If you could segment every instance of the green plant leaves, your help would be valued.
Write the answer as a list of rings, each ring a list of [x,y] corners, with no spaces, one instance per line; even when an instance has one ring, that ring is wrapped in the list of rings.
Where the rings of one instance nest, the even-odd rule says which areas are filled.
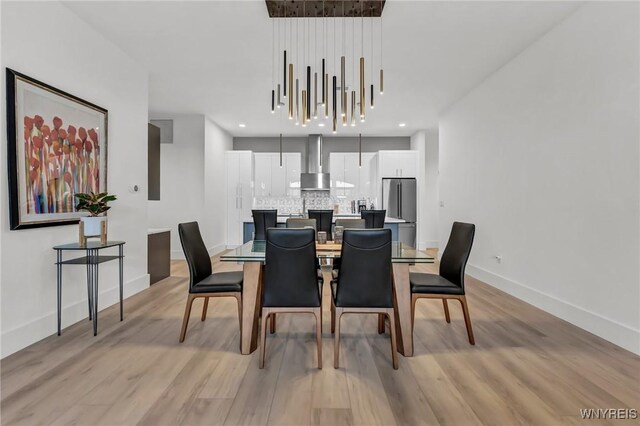
[[[85,211],[89,212],[91,216],[97,216],[105,212],[111,208],[107,203],[114,201],[118,198],[114,195],[110,195],[106,192],[100,193],[89,192],[91,193],[80,193],[74,194],[78,201],[76,205],[76,211]]]

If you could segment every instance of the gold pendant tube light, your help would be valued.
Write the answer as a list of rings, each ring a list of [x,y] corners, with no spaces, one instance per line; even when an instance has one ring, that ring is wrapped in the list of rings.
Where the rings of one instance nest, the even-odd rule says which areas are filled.
[[[356,123],[355,119],[356,101],[356,91],[352,89],[351,94],[351,122],[350,126],[355,127]]]
[[[343,127],[346,126],[347,126],[348,116],[347,118],[348,100],[348,95],[345,91],[344,96],[342,96],[343,100],[343,102],[342,103],[345,109],[344,109],[342,117],[342,123]]]
[[[289,80],[288,84],[289,90],[289,94],[288,98],[289,102],[289,119],[293,120],[293,110],[294,106],[293,101],[293,64],[289,64],[289,76],[288,74]]]
[[[314,74],[314,99],[313,106],[314,104],[313,113],[313,119],[317,119],[318,117],[317,111],[318,99],[318,86],[317,79],[318,75],[316,71]]]
[[[306,108],[307,102],[307,92],[306,90],[302,90],[302,102],[303,106],[302,111],[302,126],[306,128],[307,118],[307,106]]]
[[[296,78],[295,83],[295,124],[298,125],[299,123],[300,110],[299,97],[299,80],[300,79]]]

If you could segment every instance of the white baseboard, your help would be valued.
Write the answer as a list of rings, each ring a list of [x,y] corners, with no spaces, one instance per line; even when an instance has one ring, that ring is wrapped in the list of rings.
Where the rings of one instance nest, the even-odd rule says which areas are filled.
[[[547,312],[571,323],[627,350],[640,355],[640,331],[621,323],[585,309],[566,301],[560,299],[486,270],[469,264],[466,270],[467,274]]]
[[[2,333],[2,352],[0,356],[3,358],[53,334],[57,332],[57,311],[52,311],[45,315]],[[88,318],[88,308],[86,299],[62,307],[62,329],[77,322]],[[127,298],[149,287],[150,277],[147,273],[132,280],[125,282],[123,286],[123,298]],[[117,285],[99,292],[99,311],[119,302],[119,289]]]
[[[207,249],[210,256],[212,257],[224,250],[225,250],[226,246],[224,244],[220,244],[215,246],[214,246]],[[184,252],[181,250],[172,250],[171,253],[171,260],[185,260]]]
[[[439,248],[439,243],[436,239],[431,241],[422,241],[418,242],[418,248],[419,250],[423,250],[431,248]]]

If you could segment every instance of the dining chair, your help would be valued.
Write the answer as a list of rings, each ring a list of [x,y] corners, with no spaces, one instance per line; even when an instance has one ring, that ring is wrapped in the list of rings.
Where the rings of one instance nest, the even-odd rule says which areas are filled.
[[[345,229],[365,229],[365,219],[359,219],[347,218],[345,219],[336,219],[335,224],[336,227],[341,226]],[[332,276],[334,279],[338,277],[337,276],[341,263],[341,258],[334,258],[332,261]]]
[[[266,240],[266,229],[278,226],[277,225],[277,210],[252,210],[252,215],[253,217],[255,234],[253,240]]]
[[[316,219],[316,231],[327,232],[327,240],[332,240],[332,234],[333,210],[308,210],[308,215],[309,219]]]
[[[299,218],[288,218],[286,222],[286,228],[312,228],[316,231],[316,219]]]
[[[180,240],[189,269],[189,291],[179,341],[184,342],[193,302],[196,298],[205,298],[201,318],[202,322],[206,319],[209,297],[234,297],[237,301],[239,322],[241,321],[242,311],[242,295],[243,271],[219,272],[213,272],[210,257],[203,240],[197,222],[179,223],[178,228]]]
[[[392,291],[391,244],[391,229],[355,230],[349,229],[344,231],[341,253],[342,265],[337,279],[332,281],[331,332],[335,333],[334,340],[334,367],[339,369],[340,321],[343,314],[347,313],[370,314],[376,314],[388,317],[390,324],[392,365],[394,369],[398,369],[398,361],[396,341],[395,314]]]
[[[465,268],[471,251],[475,232],[475,225],[470,223],[454,222],[449,239],[442,256],[438,275],[425,273],[410,273],[410,281],[412,297],[412,305],[411,316],[413,325],[415,318],[415,309],[417,300],[422,298],[435,299],[442,299],[446,322],[451,323],[447,299],[456,299],[460,302],[462,309],[469,341],[471,345],[475,345],[475,341],[465,294],[464,281]]]
[[[365,229],[366,225],[366,221],[364,219],[344,218],[336,219],[335,226],[341,226],[345,229]]]
[[[365,226],[367,229],[384,228],[384,224],[386,216],[386,210],[361,210],[361,218],[365,220]]]
[[[259,368],[264,368],[266,347],[266,330],[268,317],[279,313],[311,313],[315,315],[316,321],[316,333],[318,364],[318,369],[322,368],[322,345],[321,340],[322,328],[321,287],[316,275],[316,249],[315,234],[312,229],[278,229],[272,228],[267,230],[262,302],[261,347],[259,362]]]

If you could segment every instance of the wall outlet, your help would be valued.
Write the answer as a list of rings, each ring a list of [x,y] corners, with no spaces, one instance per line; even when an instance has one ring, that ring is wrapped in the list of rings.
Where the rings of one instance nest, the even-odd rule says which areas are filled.
[[[440,207],[444,207],[444,201],[441,200],[439,203]]]
[[[497,263],[501,264],[502,262],[502,256],[498,255],[496,255],[495,258]]]

